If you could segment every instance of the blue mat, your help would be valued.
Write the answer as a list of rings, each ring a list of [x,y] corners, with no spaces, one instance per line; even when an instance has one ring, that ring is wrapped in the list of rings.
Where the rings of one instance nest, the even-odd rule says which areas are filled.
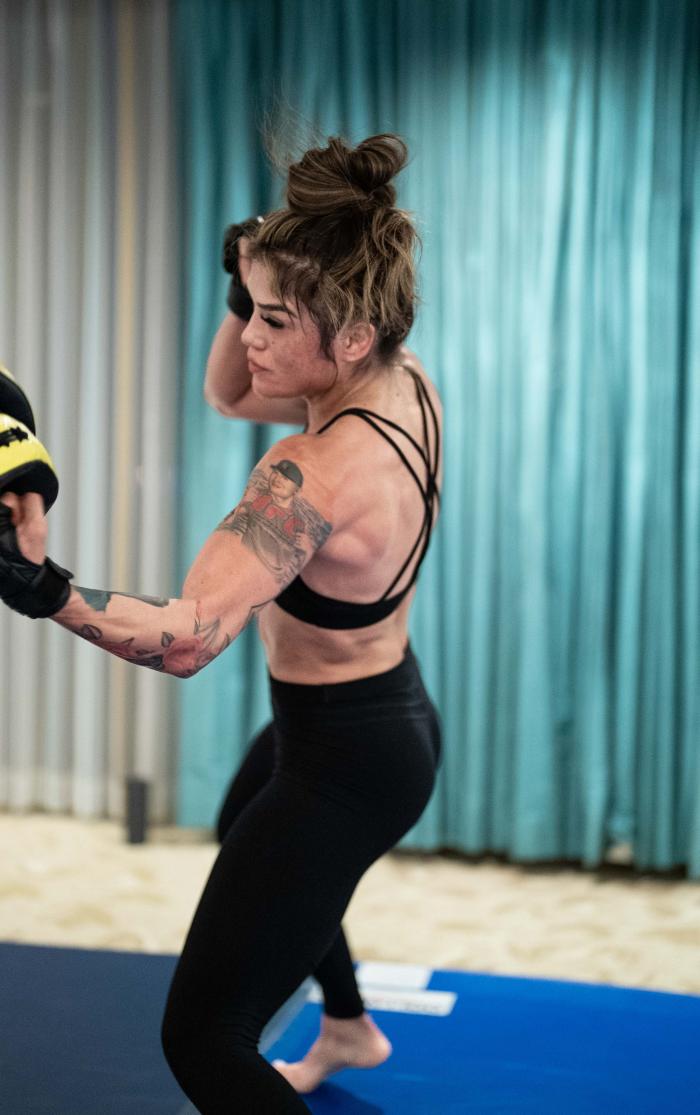
[[[315,1115],[395,1113],[402,1115],[484,1115],[488,1113],[524,1113],[540,1115],[695,1115],[700,1112],[700,998],[696,997],[566,982],[434,971],[428,988],[457,993],[453,1012],[448,1018],[370,1011],[392,1042],[394,1051],[388,1062],[373,1071],[347,1070],[333,1077],[305,1099]],[[319,1006],[307,1004],[281,1039],[269,1050],[270,1059],[298,1060],[318,1034]]]
[[[0,944],[0,1112],[5,1115],[177,1115],[185,1105],[185,1097],[173,1077],[160,1049],[160,1026],[166,995],[175,965],[176,957],[70,949],[59,949]]]
[[[427,993],[452,992],[455,1005],[444,1014],[418,1013],[433,1008],[409,1001],[384,1010],[367,1005],[395,1047],[391,1059],[374,1071],[345,1070],[304,1099],[315,1115],[444,1115],[518,1112],[544,1115],[696,1115],[700,1110],[700,998],[573,983],[439,971],[431,973]],[[0,1112],[4,1115],[182,1115],[193,1111],[170,1074],[159,1046],[160,1021],[175,957],[0,944]],[[318,1033],[320,1005],[307,1001],[265,1053],[269,1059],[299,1060]]]

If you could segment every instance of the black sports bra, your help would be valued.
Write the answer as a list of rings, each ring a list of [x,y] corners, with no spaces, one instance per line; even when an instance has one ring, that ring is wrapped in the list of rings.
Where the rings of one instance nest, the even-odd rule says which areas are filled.
[[[428,548],[434,516],[435,501],[441,498],[436,482],[439,464],[440,440],[438,420],[424,383],[418,375],[408,368],[414,382],[422,416],[425,449],[400,426],[389,419],[364,408],[352,407],[339,412],[318,430],[319,435],[344,415],[356,415],[364,420],[392,445],[415,480],[424,502],[425,512],[422,525],[417,539],[402,567],[380,599],[371,603],[346,602],[313,591],[298,575],[274,601],[279,607],[299,620],[326,629],[353,629],[369,626],[387,617],[399,606],[415,583],[419,570]],[[426,469],[426,488],[398,444],[377,422],[383,423],[404,435],[419,453]],[[389,595],[404,574],[417,551],[421,547],[417,562],[408,584],[394,596]],[[430,459],[426,403],[431,416],[435,436],[434,460]]]

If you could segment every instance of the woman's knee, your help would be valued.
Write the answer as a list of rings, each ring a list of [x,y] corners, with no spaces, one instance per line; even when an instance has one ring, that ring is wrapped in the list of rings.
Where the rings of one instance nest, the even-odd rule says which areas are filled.
[[[188,1015],[169,1004],[165,1011],[161,1025],[161,1046],[166,1060],[176,1078],[182,1086],[191,1085],[190,1076],[198,1074],[214,1055],[225,1056],[229,1061],[239,1055],[244,1058],[257,1049],[261,1028],[254,1019],[246,1016],[236,1017],[218,1017],[214,1011],[208,1013],[204,1011]]]

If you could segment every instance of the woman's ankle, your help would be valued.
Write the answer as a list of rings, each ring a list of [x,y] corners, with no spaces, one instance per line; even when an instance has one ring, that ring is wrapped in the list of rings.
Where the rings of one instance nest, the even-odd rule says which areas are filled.
[[[368,1013],[364,1011],[361,1015],[350,1018],[339,1018],[325,1014],[322,1015],[322,1031],[332,1033],[336,1032],[340,1033],[374,1029],[374,1024]]]

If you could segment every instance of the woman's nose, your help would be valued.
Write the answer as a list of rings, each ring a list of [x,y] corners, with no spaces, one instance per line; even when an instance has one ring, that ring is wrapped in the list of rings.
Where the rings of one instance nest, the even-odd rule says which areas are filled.
[[[260,347],[262,338],[254,324],[255,320],[255,313],[247,323],[240,337],[242,343],[247,347]]]

